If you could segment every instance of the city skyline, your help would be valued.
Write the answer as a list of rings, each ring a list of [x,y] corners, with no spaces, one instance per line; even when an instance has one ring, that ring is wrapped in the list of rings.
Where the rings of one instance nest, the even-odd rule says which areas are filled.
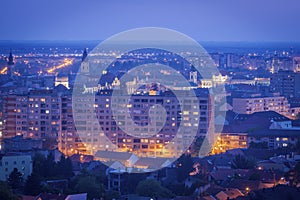
[[[168,199],[202,200],[212,199],[221,200],[230,199],[249,200],[254,198],[267,200],[298,199],[300,192],[300,51],[299,0],[243,0],[151,0],[62,0],[43,1],[39,0],[2,0],[0,4],[1,31],[0,38],[0,200],[26,199],[93,200]]]

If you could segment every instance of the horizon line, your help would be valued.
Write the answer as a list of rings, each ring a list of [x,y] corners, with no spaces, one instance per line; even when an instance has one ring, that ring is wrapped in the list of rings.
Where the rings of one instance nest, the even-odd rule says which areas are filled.
[[[106,40],[100,39],[0,39],[0,43],[3,42],[101,42]],[[300,39],[299,41],[270,41],[256,40],[250,41],[242,40],[244,41],[225,40],[194,40],[198,42],[213,43],[300,43]]]

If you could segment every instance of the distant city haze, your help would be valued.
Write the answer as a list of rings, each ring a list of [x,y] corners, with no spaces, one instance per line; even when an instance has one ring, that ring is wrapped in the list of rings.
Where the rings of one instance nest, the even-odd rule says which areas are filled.
[[[159,27],[170,28],[182,32],[199,41],[248,41],[252,42],[281,41],[281,42],[300,41],[300,28],[299,24],[300,14],[299,9],[300,5],[300,1],[296,0],[266,0],[262,1],[256,0],[191,0],[187,1],[173,0],[153,0],[149,1],[131,0],[91,0],[87,1],[79,0],[54,0],[50,1],[30,0],[22,1],[16,0],[0,1],[0,13],[1,23],[0,40],[102,40],[107,38],[114,34],[133,28],[144,27]]]

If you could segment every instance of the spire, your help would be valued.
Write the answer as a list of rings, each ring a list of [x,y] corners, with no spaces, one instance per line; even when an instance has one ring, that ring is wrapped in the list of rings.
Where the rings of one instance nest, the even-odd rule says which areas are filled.
[[[82,62],[85,60],[88,54],[87,53],[87,49],[85,47],[82,58]]]
[[[12,51],[10,48],[10,52],[8,60],[8,65],[14,65],[13,58]]]

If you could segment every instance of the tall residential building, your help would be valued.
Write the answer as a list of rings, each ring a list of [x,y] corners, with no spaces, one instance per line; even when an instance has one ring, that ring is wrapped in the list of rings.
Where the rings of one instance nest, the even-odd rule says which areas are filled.
[[[17,95],[9,95],[4,97],[3,106],[3,120],[4,118],[3,124],[3,128],[2,137],[4,138],[8,138],[16,136],[16,103]]]
[[[59,135],[59,149],[64,153],[68,155],[76,153],[92,154],[100,150],[110,150],[111,148],[108,143],[102,143],[99,136],[106,136],[112,144],[117,146],[120,151],[133,152],[142,155],[168,157],[173,157],[176,150],[169,149],[169,150],[164,149],[164,146],[171,142],[175,136],[180,126],[188,127],[192,130],[197,130],[197,132],[186,132],[181,141],[183,146],[191,145],[184,142],[193,140],[192,136],[204,136],[213,132],[212,126],[210,126],[213,121],[213,104],[209,95],[198,96],[197,104],[199,107],[199,112],[194,111],[191,105],[196,102],[191,102],[188,96],[179,103],[176,97],[169,92],[157,93],[152,93],[140,95],[132,95],[130,100],[126,105],[132,120],[128,120],[125,114],[114,116],[111,107],[119,103],[111,99],[111,94],[114,90],[103,90],[95,95],[95,104],[91,110],[87,110],[87,98],[83,96],[72,99],[71,95],[66,95],[62,96],[62,106],[61,131]],[[166,124],[160,124],[163,110],[156,111],[156,113],[151,113],[150,107],[156,104],[162,105],[166,111]],[[77,111],[76,127],[75,129],[74,120],[75,116],[72,115],[72,102],[83,106],[81,110],[80,106]],[[99,126],[95,125],[92,119],[95,113],[101,128],[99,131]],[[153,115],[151,123],[156,123],[157,126],[151,126],[147,128],[150,119],[149,115]],[[139,136],[133,136],[126,133],[138,132]],[[162,129],[154,130],[150,130],[161,126],[163,125]],[[120,128],[123,124],[127,132]],[[156,134],[149,136],[150,132],[157,132]],[[77,131],[81,131],[80,138]],[[198,123],[193,123],[193,121],[198,121]],[[181,109],[180,105],[184,105]]]
[[[189,147],[196,136],[203,136],[213,133],[213,122],[214,116],[212,97],[205,91],[199,89],[195,90],[197,98],[192,99],[188,95],[189,91],[177,91],[181,96],[180,102],[174,94],[170,91],[153,91],[143,94],[135,94],[131,96],[129,101],[126,100],[127,96],[120,93],[118,97],[121,102],[117,102],[111,97],[113,92],[118,92],[118,90],[101,90],[92,97],[88,97],[84,95],[74,98],[71,93],[59,94],[50,90],[42,90],[32,91],[25,95],[11,95],[7,96],[4,104],[6,121],[3,133],[5,138],[13,137],[17,135],[21,135],[25,138],[42,139],[43,143],[43,148],[52,149],[58,147],[64,154],[69,155],[78,153],[83,154],[93,154],[99,150],[112,150],[112,146],[117,147],[119,151],[126,151],[136,153],[142,156],[144,155],[170,157],[174,157],[179,147],[180,151],[184,147]],[[179,128],[184,127],[181,137],[176,144],[176,147],[173,146],[166,150],[164,147],[171,143],[178,133]],[[120,105],[124,105],[130,116],[120,113],[116,116],[111,108]],[[157,105],[164,107],[154,112],[151,107]],[[95,102],[91,108],[87,98],[92,98]],[[103,142],[103,138],[107,139],[108,143]],[[139,135],[130,135],[134,132]],[[80,105],[74,107],[74,104]],[[126,130],[120,127],[124,126]],[[74,116],[74,112],[78,113]]]
[[[270,72],[271,70],[271,74],[272,72],[273,74],[278,72],[280,68],[279,60],[277,52],[275,52],[272,62],[271,68]]]
[[[57,144],[57,139],[58,133],[60,129],[60,99],[57,94],[50,90],[39,90],[37,91],[32,91],[25,95],[10,95],[6,97],[4,103],[5,119],[6,119],[4,127],[3,134],[4,138],[8,138],[13,137],[17,135],[22,135],[26,138],[35,138],[42,139],[43,143],[43,147],[51,149],[55,148]]]
[[[61,128],[58,137],[58,149],[66,155],[79,154],[77,153],[85,154],[86,152],[86,146],[82,143],[80,138],[78,134],[77,133],[73,117],[72,100],[72,95],[70,94],[66,94],[61,96]]]
[[[239,98],[233,98],[233,111],[239,114],[251,114],[257,112],[274,111],[286,116],[289,115],[290,104],[289,104],[287,99],[285,97],[279,96],[276,96],[272,97],[259,97]]]
[[[279,70],[278,73],[274,73],[271,77],[270,83],[270,87],[272,92],[278,92],[283,96],[287,97],[288,98],[300,98],[300,72],[287,71]]]

